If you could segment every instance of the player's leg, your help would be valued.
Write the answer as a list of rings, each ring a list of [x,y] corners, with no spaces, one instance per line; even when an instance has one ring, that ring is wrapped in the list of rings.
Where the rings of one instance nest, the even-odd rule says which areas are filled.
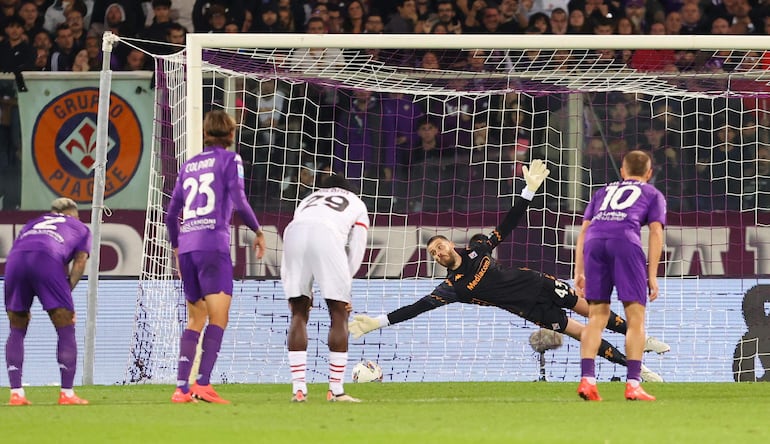
[[[628,358],[627,383],[625,397],[630,400],[643,400],[654,401],[654,397],[646,393],[640,386],[643,356],[646,336],[644,327],[647,296],[647,287],[646,258],[641,247],[618,254],[614,254],[615,283],[619,300],[623,303],[628,325],[628,330],[626,336],[626,353]]]
[[[201,292],[204,296],[207,318],[207,324],[201,338],[201,356],[196,383],[191,388],[194,397],[208,402],[225,404],[230,402],[221,398],[210,385],[210,377],[217,360],[225,330],[228,324],[233,288],[233,273],[232,264],[229,254],[205,252],[207,253],[199,253],[195,259],[197,266],[197,277]]]
[[[55,328],[57,336],[57,359],[60,370],[61,380],[61,388],[59,400],[59,405],[85,405],[89,402],[75,395],[73,387],[77,364],[77,347],[75,327],[75,316],[74,305],[69,280],[60,263],[51,258],[47,264],[41,264],[41,268],[45,270],[56,269],[55,273],[48,272],[48,275],[39,274],[37,279],[33,284],[35,292],[43,308],[48,314]]]
[[[308,394],[306,379],[307,357],[307,325],[312,304],[312,288],[314,280],[314,275],[313,271],[319,262],[311,252],[312,246],[319,243],[316,238],[315,227],[300,226],[289,224],[284,233],[284,252],[281,265],[281,283],[290,308],[291,316],[287,339],[288,356],[292,385],[292,402],[304,402]]]
[[[627,330],[627,324],[625,319],[621,316],[613,311],[610,311],[610,315],[608,319],[608,322],[605,328],[611,331],[625,335]],[[589,309],[589,305],[586,299],[578,296],[576,303],[573,307],[566,307],[583,316],[588,317]]]
[[[30,402],[26,399],[22,382],[24,355],[24,342],[30,319],[30,310],[34,296],[34,291],[31,284],[35,277],[29,278],[27,274],[31,268],[35,266],[34,262],[27,259],[27,254],[18,254],[10,256],[6,262],[5,274],[4,297],[5,308],[9,321],[9,334],[6,342],[5,351],[6,365],[11,391],[9,405],[26,405]]]
[[[31,403],[26,398],[22,383],[24,352],[24,341],[30,319],[30,312],[23,312],[7,311],[10,329],[5,348],[7,370],[11,392],[9,403],[11,405],[27,405]]]
[[[356,398],[342,399],[345,394],[344,387],[344,377],[346,369],[348,357],[348,320],[349,314],[347,301],[326,300],[328,306],[331,320],[331,325],[328,336],[329,348],[329,400],[337,400],[352,401]]]
[[[89,404],[87,400],[79,398],[74,392],[74,379],[76,371],[77,361],[77,347],[75,331],[75,312],[67,308],[60,308],[48,310],[49,316],[55,328],[58,337],[57,346],[57,360],[59,365],[61,378],[61,391],[59,400],[59,404],[66,405],[82,405]]]
[[[303,402],[308,394],[306,380],[307,352],[308,339],[307,330],[307,325],[312,303],[312,299],[308,296],[301,296],[288,299],[291,313],[291,317],[287,340],[289,365],[290,366],[292,385],[292,401],[297,402]]]
[[[179,344],[179,352],[177,366],[177,375],[176,388],[170,400],[175,403],[182,403],[195,402],[189,389],[192,382],[191,373],[197,374],[197,366],[196,362],[197,350],[201,332],[205,326],[207,315],[205,303],[202,299],[202,295],[197,276],[197,267],[192,253],[178,255],[178,265],[186,301],[187,315],[187,324],[180,337]]]

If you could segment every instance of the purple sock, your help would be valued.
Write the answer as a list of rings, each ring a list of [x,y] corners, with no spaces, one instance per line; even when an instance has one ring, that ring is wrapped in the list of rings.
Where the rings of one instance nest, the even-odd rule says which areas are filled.
[[[199,369],[199,377],[197,381],[198,385],[209,385],[211,373],[216,362],[221,345],[224,331],[221,327],[209,324],[206,328],[203,338],[202,345],[202,352]]]
[[[641,369],[642,361],[638,360],[627,360],[627,381],[632,380],[641,381]]]
[[[199,332],[185,328],[181,336],[179,353],[177,379],[177,387],[181,388],[184,393],[189,393],[189,378],[192,365],[195,358],[196,350],[200,334]]]
[[[591,377],[591,378],[595,377],[595,359],[585,358],[581,358],[581,377]]]
[[[24,357],[24,340],[27,329],[23,329],[11,327],[5,348],[7,369],[11,389],[22,388],[22,373]]]
[[[57,351],[57,360],[60,368],[61,380],[61,389],[71,389],[73,386],[77,363],[77,346],[75,334],[75,325],[55,328],[58,336]]]

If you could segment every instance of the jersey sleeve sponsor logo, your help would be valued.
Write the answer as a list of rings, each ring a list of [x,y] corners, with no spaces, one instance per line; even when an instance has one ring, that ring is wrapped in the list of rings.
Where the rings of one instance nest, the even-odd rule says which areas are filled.
[[[59,196],[68,197],[79,203],[92,202],[94,179],[94,171],[96,164],[96,140],[98,101],[99,92],[97,88],[88,87],[69,91],[54,98],[39,113],[33,129],[32,158],[40,178],[52,192]],[[111,197],[125,187],[137,172],[142,157],[143,145],[142,129],[137,114],[127,101],[112,92],[110,100],[108,136],[106,144],[107,160],[105,175],[105,198]]]

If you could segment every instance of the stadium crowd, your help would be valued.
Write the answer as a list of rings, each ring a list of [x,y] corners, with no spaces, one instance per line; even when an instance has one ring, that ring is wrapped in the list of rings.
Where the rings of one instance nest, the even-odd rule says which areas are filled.
[[[101,70],[101,35],[108,30],[118,35],[158,42],[153,52],[175,51],[184,43],[186,33],[293,32],[324,33],[501,34],[654,34],[677,35],[704,34],[770,34],[770,4],[757,0],[485,0],[104,0],[0,0],[0,22],[4,31],[0,47],[0,72]],[[362,162],[362,171],[347,171],[355,177],[373,179],[359,182],[365,193],[368,185],[393,199],[366,203],[413,212],[436,210],[430,207],[443,197],[467,196],[454,200],[461,209],[488,209],[476,196],[512,192],[521,162],[535,155],[549,157],[549,124],[564,113],[566,98],[558,93],[545,97],[511,94],[482,102],[463,99],[418,103],[403,95],[339,92],[321,98],[321,115],[327,103],[330,125],[317,124],[319,135],[343,128],[341,141],[319,146],[312,159],[287,159],[287,152],[246,152],[252,145],[242,147],[244,160],[249,164],[255,202],[270,196],[301,198],[312,190],[313,170],[342,168],[333,161],[342,149]],[[762,142],[770,139],[770,113],[746,110],[739,99],[726,99],[722,112],[713,113],[708,122],[697,122],[706,103],[700,100],[652,101],[644,107],[634,95],[594,93],[586,103],[587,137],[583,151],[586,180],[596,185],[617,177],[619,160],[625,152],[637,148],[651,151],[657,166],[652,182],[666,194],[671,210],[739,210],[749,208],[770,209],[770,196],[749,192],[770,188],[770,147]],[[638,50],[633,51],[603,51],[601,56],[641,71],[672,72],[728,72],[735,68],[727,54],[689,51]],[[12,82],[0,88],[0,171],[4,172],[0,185],[4,210],[19,207],[17,179],[20,175],[21,138]],[[411,68],[485,71],[484,52],[426,51],[400,61]],[[110,68],[123,71],[152,69],[152,57],[127,45],[116,46]],[[269,89],[258,100],[289,108],[282,83],[263,82],[257,87]],[[264,117],[257,111],[254,118],[285,131],[292,121]],[[288,179],[284,170],[270,167],[290,160],[305,166],[294,169]],[[497,170],[487,162],[480,162],[485,170],[466,168],[476,160],[499,160]],[[265,143],[283,144],[271,133]],[[430,114],[446,116],[441,120],[429,119]],[[382,117],[395,112],[396,119]],[[266,136],[263,130],[252,139]]]

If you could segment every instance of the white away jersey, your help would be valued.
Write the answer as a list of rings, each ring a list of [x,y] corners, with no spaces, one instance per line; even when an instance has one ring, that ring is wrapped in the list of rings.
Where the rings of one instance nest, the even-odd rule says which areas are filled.
[[[343,239],[347,239],[352,229],[357,225],[367,230],[370,224],[366,205],[353,193],[341,188],[326,188],[314,192],[303,199],[295,210],[292,223],[306,223],[322,224],[338,233]]]

